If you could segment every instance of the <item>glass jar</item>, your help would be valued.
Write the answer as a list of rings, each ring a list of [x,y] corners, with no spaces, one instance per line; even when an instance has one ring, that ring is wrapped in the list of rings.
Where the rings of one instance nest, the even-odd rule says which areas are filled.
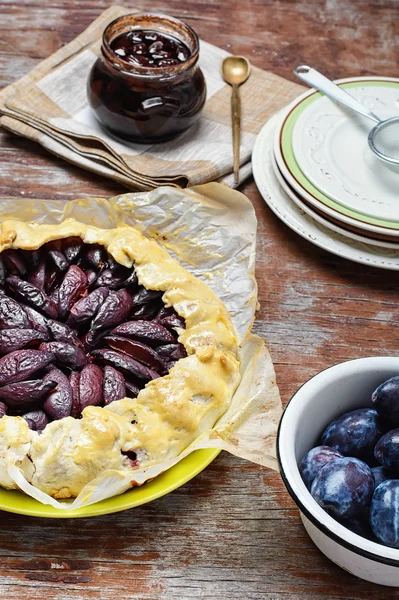
[[[91,106],[102,125],[114,135],[130,141],[146,143],[160,142],[170,139],[187,129],[197,121],[206,99],[206,86],[203,74],[198,65],[199,49],[199,40],[194,30],[182,21],[166,15],[148,13],[139,15],[133,14],[124,16],[116,19],[107,26],[103,34],[101,54],[93,66],[88,81],[88,98]],[[111,46],[115,40],[124,34],[135,36],[131,32],[136,31],[136,36],[141,30],[155,32],[184,44],[189,51],[187,59],[177,64],[168,64],[161,66],[144,66],[128,62],[115,53]]]

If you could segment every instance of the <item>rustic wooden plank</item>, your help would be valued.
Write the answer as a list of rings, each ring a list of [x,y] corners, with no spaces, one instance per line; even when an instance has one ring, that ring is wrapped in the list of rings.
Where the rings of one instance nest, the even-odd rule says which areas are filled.
[[[181,599],[232,600],[365,600],[390,600],[398,597],[398,592],[361,582],[332,564],[318,552],[303,529],[295,506],[277,474],[222,453],[203,473],[177,491],[144,507],[105,517],[75,521],[33,519],[1,512],[0,543],[0,597],[10,600],[51,598],[55,600],[170,600]],[[399,275],[357,265],[330,255],[297,236],[276,219],[260,197],[252,180],[241,188],[252,199],[259,221],[257,268],[260,305],[254,329],[269,341],[284,403],[305,380],[323,368],[345,359],[369,355],[398,354],[398,337],[394,326],[398,320],[397,293]],[[151,9],[178,15],[193,25],[202,38],[234,52],[248,55],[253,64],[292,79],[292,68],[301,61],[310,63],[332,77],[368,74],[397,75],[398,4],[396,0],[355,0],[253,1],[157,0]],[[16,80],[52,52],[81,32],[110,3],[106,0],[56,1],[3,0],[0,27],[0,87]],[[119,185],[63,162],[29,141],[1,132],[0,197],[25,195],[28,202],[37,197],[62,199],[85,195],[113,195],[123,190]],[[148,2],[137,0],[133,7],[147,10]]]
[[[262,598],[349,598],[357,600],[367,597],[370,587],[330,564],[313,546],[299,522],[291,501],[283,491],[277,475],[222,454],[208,469],[193,481],[165,498],[131,511],[97,519],[75,521],[33,520],[11,515],[3,519],[0,540],[2,566],[0,588],[1,597],[16,598],[23,591],[30,598],[39,598],[46,594],[53,598],[101,598],[107,600],[117,596],[123,600],[133,598],[251,598],[258,600]],[[373,586],[373,600],[398,597],[396,592]]]

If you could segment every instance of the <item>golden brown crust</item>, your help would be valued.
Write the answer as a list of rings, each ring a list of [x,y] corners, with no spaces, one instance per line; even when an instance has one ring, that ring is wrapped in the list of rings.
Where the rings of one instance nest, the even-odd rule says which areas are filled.
[[[132,466],[128,458],[120,452],[131,450],[137,452],[139,467],[147,467],[177,456],[206,429],[210,428],[227,409],[239,381],[239,370],[237,340],[227,309],[213,291],[183,268],[157,243],[146,238],[136,229],[129,227],[105,230],[85,225],[71,218],[58,225],[43,225],[13,221],[5,221],[0,228],[0,251],[10,248],[35,249],[52,240],[78,235],[87,243],[100,243],[120,263],[129,268],[134,263],[140,284],[147,288],[164,292],[163,300],[167,306],[172,306],[186,320],[186,329],[179,332],[179,340],[186,348],[188,356],[178,361],[167,376],[149,382],[135,400],[126,398],[104,408],[88,407],[83,412],[82,419],[76,420],[70,417],[50,423],[41,435],[29,430],[25,422],[15,417],[3,417],[0,430],[0,450],[17,420],[22,442],[16,440],[14,451],[4,460],[19,467],[29,482],[43,491],[57,498],[75,497],[86,484],[108,468],[132,473]],[[2,476],[4,469],[0,468],[0,485],[10,487],[10,479]]]

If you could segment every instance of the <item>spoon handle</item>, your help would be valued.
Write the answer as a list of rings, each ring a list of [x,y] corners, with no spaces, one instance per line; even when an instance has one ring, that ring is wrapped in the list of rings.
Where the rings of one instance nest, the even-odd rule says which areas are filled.
[[[375,114],[370,111],[350,94],[327,78],[315,69],[305,65],[301,65],[294,69],[294,74],[308,85],[322,92],[330,98],[335,100],[353,110],[378,123],[380,120]]]
[[[240,147],[240,138],[241,116],[241,105],[239,91],[239,87],[237,84],[233,84],[232,89],[231,103],[232,121],[233,145],[233,162],[234,178],[235,184],[239,184]]]

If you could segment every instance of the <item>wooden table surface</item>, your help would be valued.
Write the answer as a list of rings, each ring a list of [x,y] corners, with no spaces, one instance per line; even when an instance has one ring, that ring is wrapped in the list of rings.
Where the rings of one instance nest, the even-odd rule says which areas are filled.
[[[223,453],[204,472],[178,490],[144,507],[105,517],[80,520],[43,520],[0,513],[0,599],[35,599],[168,600],[197,598],[211,600],[372,599],[399,598],[399,591],[364,583],[330,563],[315,547],[303,529],[295,506],[284,489],[278,474]],[[254,328],[269,342],[284,405],[298,386],[321,369],[347,359],[376,355],[397,355],[398,274],[355,264],[338,258],[306,242],[277,220],[262,200],[252,179],[241,187],[254,204],[259,222],[257,272],[261,308]],[[253,64],[291,79],[294,65],[308,63],[334,78],[361,75],[397,76],[399,4],[396,0],[225,0],[221,2],[201,0],[156,0],[153,9],[186,19],[204,39],[237,54],[247,55]],[[0,1],[0,87],[10,84],[80,32],[109,4],[105,0]],[[31,142],[4,132],[0,134],[0,197],[16,196],[62,199],[85,195],[111,196],[123,190],[118,185],[61,161]],[[139,0],[130,7],[148,9],[148,2]]]

